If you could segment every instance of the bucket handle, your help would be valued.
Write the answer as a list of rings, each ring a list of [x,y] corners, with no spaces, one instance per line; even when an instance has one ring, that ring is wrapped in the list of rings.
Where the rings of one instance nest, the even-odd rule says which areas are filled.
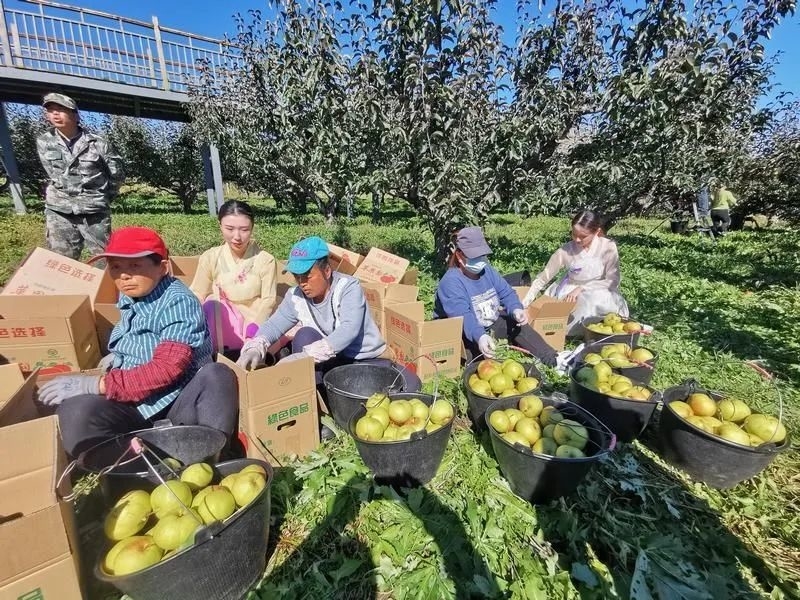
[[[553,392],[548,396],[552,399],[569,402],[573,404],[581,412],[590,416],[599,424],[602,429],[594,428],[590,428],[599,431],[604,431],[610,438],[609,448],[605,451],[606,453],[611,452],[616,448],[617,440],[616,434],[609,429],[603,422],[598,419],[587,410],[579,405],[572,402],[567,395],[561,392]]]

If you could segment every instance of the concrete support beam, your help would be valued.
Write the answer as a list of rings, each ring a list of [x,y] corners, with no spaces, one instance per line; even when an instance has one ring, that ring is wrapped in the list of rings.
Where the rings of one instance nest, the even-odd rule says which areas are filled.
[[[213,176],[214,186],[216,193],[217,210],[221,207],[224,202],[224,193],[223,180],[219,150],[215,145],[211,144],[209,148],[210,152],[211,163]]]
[[[2,148],[2,162],[6,172],[9,182],[9,188],[13,201],[15,210],[17,214],[26,214],[26,209],[23,198],[22,191],[21,179],[13,149],[9,125],[4,103],[0,102],[0,148]]]
[[[203,167],[205,187],[206,187],[209,214],[213,217],[217,216],[216,201],[216,195],[214,187],[214,181],[213,170],[211,162],[211,155],[209,146],[205,144],[201,146],[201,155]]]

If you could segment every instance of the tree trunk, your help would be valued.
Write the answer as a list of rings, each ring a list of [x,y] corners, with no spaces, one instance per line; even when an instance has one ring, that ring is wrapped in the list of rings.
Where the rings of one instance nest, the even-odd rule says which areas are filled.
[[[382,193],[376,189],[372,194],[372,224],[378,224],[380,220],[381,213],[382,197]]]

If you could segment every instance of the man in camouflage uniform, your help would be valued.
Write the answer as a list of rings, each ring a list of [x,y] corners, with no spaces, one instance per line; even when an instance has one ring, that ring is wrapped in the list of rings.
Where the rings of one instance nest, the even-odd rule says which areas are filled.
[[[93,255],[103,253],[111,230],[110,202],[118,193],[124,178],[121,159],[113,150],[107,140],[102,137],[84,130],[80,125],[77,106],[72,98],[57,92],[45,95],[43,103],[48,121],[54,128],[37,137],[37,149],[40,160],[49,179],[46,192],[45,207],[47,245],[50,250],[78,260],[84,247]]]

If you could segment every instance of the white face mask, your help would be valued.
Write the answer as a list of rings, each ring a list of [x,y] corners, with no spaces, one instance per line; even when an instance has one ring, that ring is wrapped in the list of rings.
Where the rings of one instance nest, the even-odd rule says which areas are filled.
[[[465,270],[473,274],[478,274],[482,272],[486,267],[488,263],[486,255],[481,256],[463,261],[462,264]]]

